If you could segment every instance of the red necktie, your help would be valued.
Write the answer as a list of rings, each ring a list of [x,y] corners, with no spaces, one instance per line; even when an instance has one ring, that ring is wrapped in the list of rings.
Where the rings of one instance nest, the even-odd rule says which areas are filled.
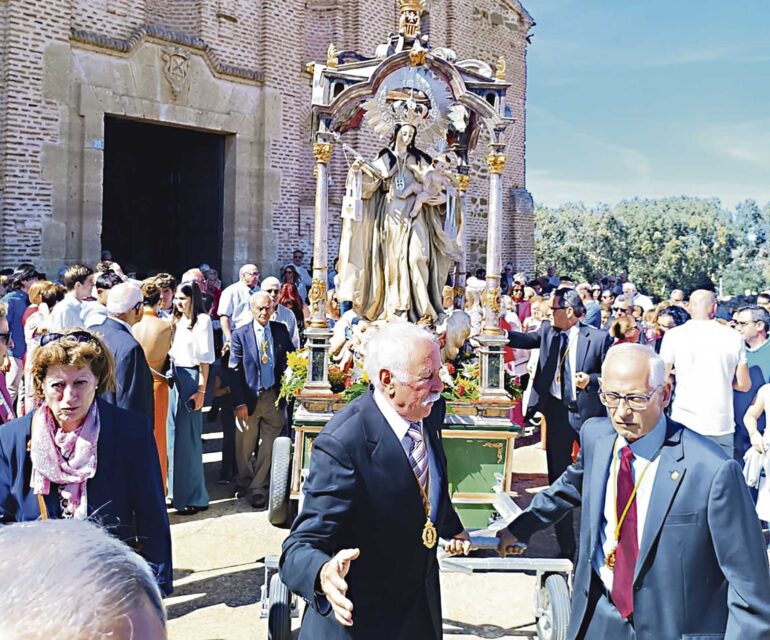
[[[635,567],[638,555],[637,518],[636,495],[622,524],[616,551],[612,592],[612,601],[623,618],[628,618],[633,612],[633,583]],[[617,518],[621,517],[628,503],[634,488],[632,473],[632,461],[634,456],[629,446],[625,446],[620,450],[621,456],[620,468],[617,478],[617,497],[616,508]]]

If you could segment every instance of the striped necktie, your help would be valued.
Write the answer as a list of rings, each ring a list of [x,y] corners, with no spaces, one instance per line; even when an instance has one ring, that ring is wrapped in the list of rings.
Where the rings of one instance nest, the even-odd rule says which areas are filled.
[[[410,423],[407,435],[412,440],[409,452],[409,460],[413,471],[423,489],[427,491],[428,481],[428,460],[427,449],[423,437],[421,424],[412,422]]]

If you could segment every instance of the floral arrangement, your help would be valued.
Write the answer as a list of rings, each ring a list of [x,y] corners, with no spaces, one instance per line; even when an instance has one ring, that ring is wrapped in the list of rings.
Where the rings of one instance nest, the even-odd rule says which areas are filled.
[[[349,402],[364,393],[369,388],[369,379],[358,358],[343,369],[335,361],[329,360],[328,371],[328,376],[332,392],[338,394],[342,394],[344,401]],[[301,391],[307,382],[309,357],[307,347],[287,354],[287,366],[282,377],[278,401],[283,399],[290,403]]]
[[[457,366],[451,363],[445,363],[441,368],[439,375],[445,386],[441,396],[450,401],[466,401],[471,402],[479,399],[479,389],[480,373],[478,361],[469,361]]]
[[[461,355],[456,364],[446,363],[442,366],[439,374],[444,386],[442,395],[446,400],[454,402],[476,402],[480,396],[480,368],[478,358],[472,352],[467,355]],[[355,357],[344,368],[330,359],[328,369],[328,377],[333,393],[340,394],[345,402],[349,402],[366,392],[370,384],[368,376],[359,357]],[[278,400],[284,399],[288,402],[294,399],[304,387],[308,377],[308,349],[304,348],[287,354],[287,367],[281,380],[281,386]],[[520,400],[523,394],[519,381],[519,377],[505,370],[504,386],[511,399]]]

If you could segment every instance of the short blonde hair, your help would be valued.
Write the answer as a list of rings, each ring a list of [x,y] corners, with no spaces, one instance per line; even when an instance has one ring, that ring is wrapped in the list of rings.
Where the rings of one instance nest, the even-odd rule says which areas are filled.
[[[39,305],[42,301],[42,294],[44,289],[48,286],[53,284],[52,282],[44,280],[38,280],[30,285],[28,292],[29,301],[31,305]]]
[[[100,394],[114,390],[116,386],[115,377],[115,364],[113,355],[102,339],[95,334],[79,328],[73,328],[64,331],[61,338],[50,342],[36,349],[31,366],[31,371],[34,396],[43,400],[43,383],[51,366],[70,366],[80,369],[89,367],[98,380],[97,392]],[[90,338],[84,339],[84,334],[89,334]]]
[[[614,321],[611,326],[609,332],[612,337],[618,339],[623,339],[627,331],[637,327],[637,323],[634,317],[626,314],[621,316]]]

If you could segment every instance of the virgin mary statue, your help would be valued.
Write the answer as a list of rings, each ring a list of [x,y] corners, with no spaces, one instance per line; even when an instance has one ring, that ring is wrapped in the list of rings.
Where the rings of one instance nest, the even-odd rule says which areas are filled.
[[[403,318],[412,321],[440,321],[445,314],[442,305],[442,290],[453,262],[459,260],[461,248],[443,230],[446,207],[442,204],[430,204],[442,198],[423,198],[428,204],[414,208],[416,196],[434,187],[436,177],[432,158],[415,146],[416,128],[413,124],[397,124],[389,145],[371,162],[358,159],[352,164],[348,178],[349,183],[360,179],[360,216],[345,217],[343,221],[339,260],[338,300],[351,303],[358,315],[367,320]]]

